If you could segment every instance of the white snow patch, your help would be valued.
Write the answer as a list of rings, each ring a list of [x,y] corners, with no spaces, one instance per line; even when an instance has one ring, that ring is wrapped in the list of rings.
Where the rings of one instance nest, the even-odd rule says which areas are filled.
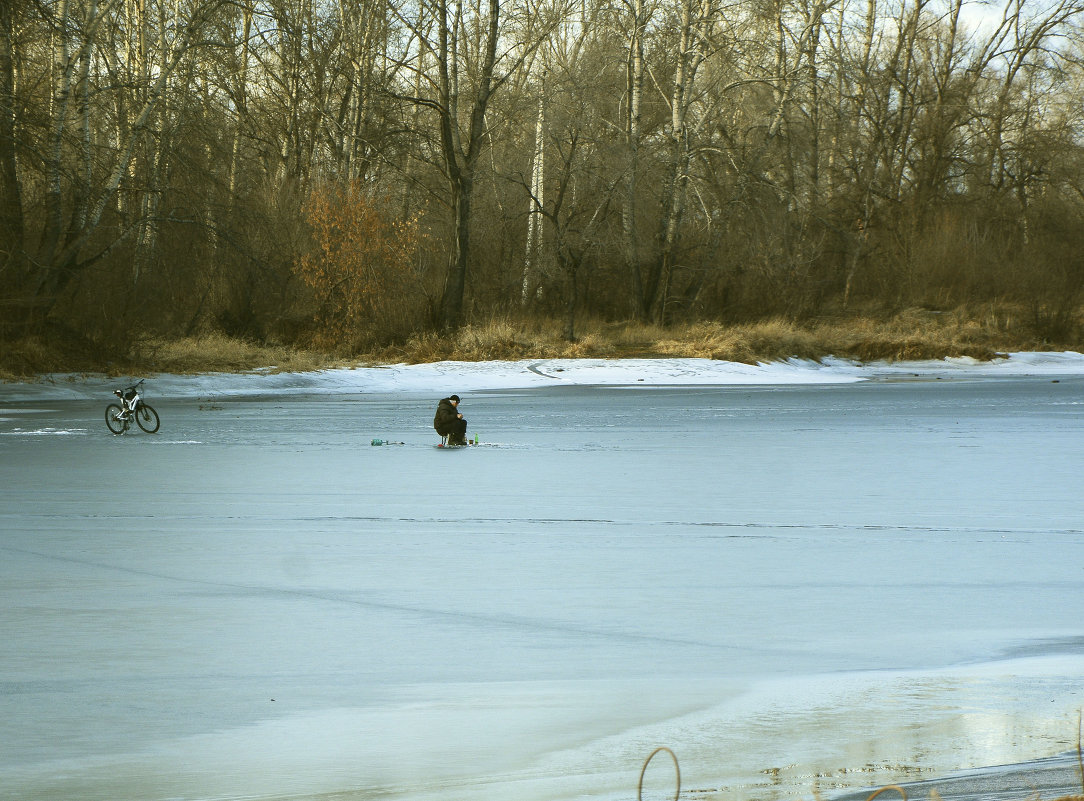
[[[820,361],[794,359],[753,365],[699,358],[646,359],[560,359],[472,362],[448,361],[426,364],[401,364],[304,372],[271,373],[272,367],[241,374],[161,375],[147,376],[146,397],[152,405],[155,398],[214,397],[267,394],[440,393],[532,388],[563,385],[604,386],[704,386],[818,384],[843,384],[875,379],[972,378],[1038,376],[1084,376],[1084,354],[1076,352],[1024,352],[987,362],[966,358],[924,361],[860,363],[831,357]],[[98,398],[130,382],[105,377],[58,374],[32,382],[11,382],[0,385],[0,397],[21,401]]]

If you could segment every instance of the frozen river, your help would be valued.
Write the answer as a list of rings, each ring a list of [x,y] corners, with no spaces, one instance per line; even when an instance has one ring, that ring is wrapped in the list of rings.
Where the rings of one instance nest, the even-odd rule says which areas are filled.
[[[313,378],[256,387],[224,379],[148,378],[149,399],[163,418],[159,434],[109,435],[102,417],[112,383],[99,379],[43,387],[0,384],[0,798],[24,801],[165,801],[169,799],[508,801],[635,800],[643,760],[661,745],[677,755],[683,789],[694,798],[781,801],[1059,754],[1075,747],[1084,686],[1084,359],[1079,370],[1054,374],[846,373],[805,382],[613,383],[560,383],[560,369],[532,364],[530,386],[486,386],[449,368],[433,387],[343,386]],[[482,447],[443,451],[429,425],[437,399],[453,391]],[[647,772],[644,798],[670,799],[675,785],[673,762],[656,758]]]

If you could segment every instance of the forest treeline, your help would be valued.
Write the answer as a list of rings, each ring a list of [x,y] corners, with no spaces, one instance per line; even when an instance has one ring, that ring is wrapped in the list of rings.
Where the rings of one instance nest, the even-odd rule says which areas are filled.
[[[360,349],[492,317],[559,320],[570,341],[580,320],[636,320],[649,325],[813,319],[858,310],[1015,305],[1055,342],[1077,336],[1084,281],[1084,74],[1081,2],[1006,0],[1002,6],[949,0],[0,0],[0,337],[10,339],[69,330],[98,342],[219,333],[252,341]]]

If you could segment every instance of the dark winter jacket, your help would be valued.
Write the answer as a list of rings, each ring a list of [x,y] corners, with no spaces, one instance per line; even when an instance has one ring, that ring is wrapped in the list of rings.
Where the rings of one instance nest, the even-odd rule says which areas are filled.
[[[433,424],[436,431],[442,436],[444,436],[452,432],[454,426],[458,419],[459,413],[456,406],[449,397],[440,400],[435,415]]]

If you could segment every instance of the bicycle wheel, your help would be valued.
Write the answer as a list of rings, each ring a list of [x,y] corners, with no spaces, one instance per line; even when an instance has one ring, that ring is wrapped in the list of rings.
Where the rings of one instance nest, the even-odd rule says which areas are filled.
[[[154,408],[144,403],[141,403],[135,414],[137,423],[142,430],[148,433],[154,433],[158,431],[160,424],[160,420],[158,414]]]
[[[111,404],[107,406],[105,413],[105,418],[107,425],[112,433],[117,434],[122,434],[127,428],[127,420],[117,418],[122,412],[121,406],[117,404]]]

